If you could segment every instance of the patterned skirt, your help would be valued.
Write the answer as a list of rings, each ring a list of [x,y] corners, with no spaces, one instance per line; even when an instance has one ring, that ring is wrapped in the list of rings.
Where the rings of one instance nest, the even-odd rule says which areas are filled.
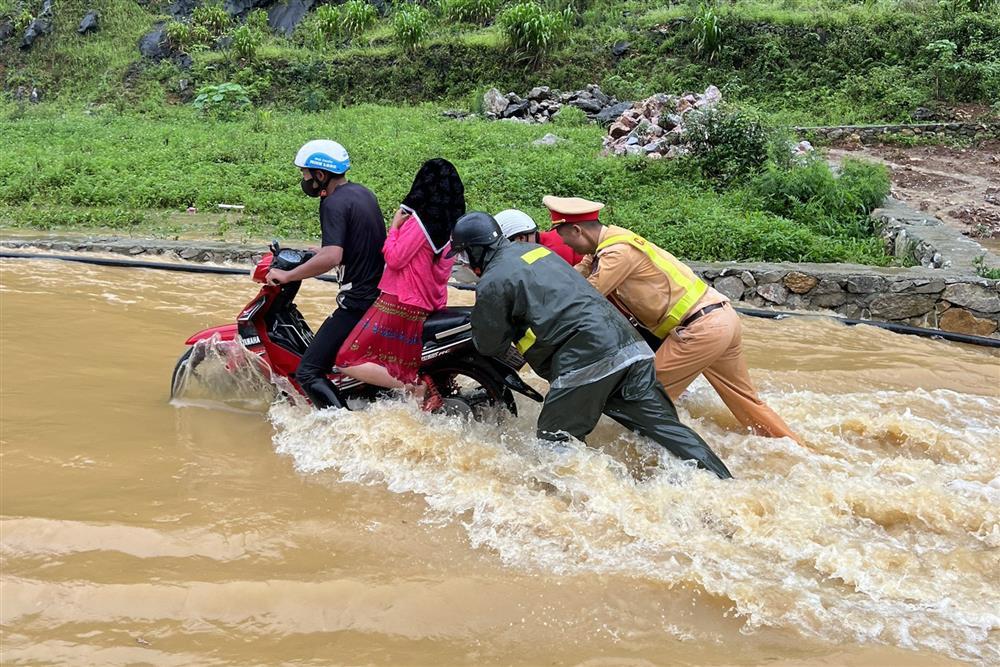
[[[370,362],[382,366],[396,379],[406,384],[415,384],[421,359],[423,326],[429,313],[423,309],[400,303],[395,295],[383,293],[369,309],[353,330],[338,352],[335,363],[339,369]]]

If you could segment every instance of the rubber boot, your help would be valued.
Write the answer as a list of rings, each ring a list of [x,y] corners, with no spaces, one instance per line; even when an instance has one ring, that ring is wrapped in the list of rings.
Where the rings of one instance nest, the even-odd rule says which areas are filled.
[[[341,408],[345,406],[338,396],[332,383],[327,378],[316,378],[305,384],[301,385],[302,389],[311,401],[313,405],[316,409]]]

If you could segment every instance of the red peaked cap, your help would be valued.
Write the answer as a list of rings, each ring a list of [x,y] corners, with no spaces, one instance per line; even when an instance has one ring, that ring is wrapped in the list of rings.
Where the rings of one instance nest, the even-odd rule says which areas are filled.
[[[599,221],[599,212],[605,205],[600,202],[595,202],[579,198],[565,198],[550,196],[545,196],[542,203],[549,209],[552,223],[555,226],[560,224]]]

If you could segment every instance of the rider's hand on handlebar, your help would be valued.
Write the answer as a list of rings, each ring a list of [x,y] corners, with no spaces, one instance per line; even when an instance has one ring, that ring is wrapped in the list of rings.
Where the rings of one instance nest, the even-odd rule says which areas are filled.
[[[271,268],[266,277],[267,283],[273,285],[279,285],[288,282],[288,271]]]

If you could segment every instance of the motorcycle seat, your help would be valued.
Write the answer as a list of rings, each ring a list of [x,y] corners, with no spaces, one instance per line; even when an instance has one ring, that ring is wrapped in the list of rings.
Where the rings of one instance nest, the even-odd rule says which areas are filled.
[[[438,340],[438,335],[456,329],[467,330],[470,319],[471,307],[453,307],[436,311],[430,314],[424,324],[423,339],[425,343]],[[453,333],[460,333],[459,330]]]

